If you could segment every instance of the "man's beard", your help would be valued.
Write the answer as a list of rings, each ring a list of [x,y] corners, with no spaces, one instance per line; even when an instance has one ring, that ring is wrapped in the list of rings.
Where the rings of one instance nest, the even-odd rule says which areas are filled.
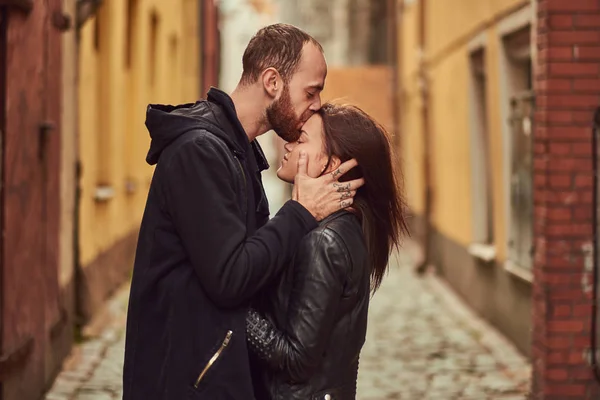
[[[266,110],[266,117],[268,122],[277,135],[287,142],[293,142],[299,140],[301,124],[306,121],[312,112],[309,110],[300,118],[297,117],[292,105],[288,86],[286,85],[279,100],[274,101]]]

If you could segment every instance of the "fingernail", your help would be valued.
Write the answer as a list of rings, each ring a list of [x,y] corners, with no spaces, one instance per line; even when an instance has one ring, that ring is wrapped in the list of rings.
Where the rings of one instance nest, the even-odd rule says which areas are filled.
[[[306,152],[305,151],[301,151],[300,154],[301,157],[306,157]]]

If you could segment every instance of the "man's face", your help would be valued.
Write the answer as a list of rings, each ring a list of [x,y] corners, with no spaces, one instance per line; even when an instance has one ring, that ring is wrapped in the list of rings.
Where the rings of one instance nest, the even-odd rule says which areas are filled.
[[[302,56],[297,69],[289,83],[285,85],[280,96],[268,107],[266,112],[268,121],[274,131],[283,139],[288,142],[292,142],[298,139],[302,125],[321,107],[320,93],[323,89],[327,72],[327,66],[322,51],[310,42],[304,45]]]

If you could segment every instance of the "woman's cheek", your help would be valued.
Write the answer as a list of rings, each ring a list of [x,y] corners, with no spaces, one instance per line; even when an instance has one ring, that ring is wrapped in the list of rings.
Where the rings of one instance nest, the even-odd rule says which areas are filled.
[[[285,174],[287,179],[292,180],[293,180],[295,176],[297,171],[298,159],[296,152],[291,152],[288,159],[284,164],[284,168],[286,172]]]

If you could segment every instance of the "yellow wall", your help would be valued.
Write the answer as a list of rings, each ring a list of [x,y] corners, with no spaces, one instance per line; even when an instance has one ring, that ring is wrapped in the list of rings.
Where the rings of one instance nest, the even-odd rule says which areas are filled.
[[[388,66],[370,65],[365,66],[338,68],[332,68],[328,72],[325,88],[321,97],[324,102],[331,101],[335,103],[346,103],[355,105],[361,108],[391,132],[393,128],[392,101],[392,89],[389,84],[392,72]]]
[[[432,223],[442,234],[465,246],[472,242],[470,126],[469,103],[469,42],[480,34],[485,34],[488,115],[492,172],[494,218],[494,237],[497,244],[506,243],[503,151],[502,128],[503,121],[500,112],[500,77],[499,70],[500,44],[496,29],[498,20],[529,3],[529,0],[460,0],[446,1],[428,0],[426,10],[426,50],[424,54],[429,82],[429,119],[431,139],[431,155],[433,196]],[[424,195],[422,105],[418,75],[420,51],[418,41],[419,17],[419,0],[404,9],[399,26],[399,44],[402,94],[400,107],[401,121],[402,153],[407,199],[412,210],[421,216],[424,209]],[[505,259],[505,246],[496,246],[500,261]]]
[[[413,212],[420,214],[424,211],[424,186],[423,159],[422,155],[424,150],[423,141],[423,130],[421,116],[422,102],[419,94],[418,67],[419,60],[418,43],[418,12],[417,7],[413,6],[405,8],[402,21],[399,22],[399,61],[400,71],[399,76],[400,92],[400,128],[401,148],[400,153],[403,164],[404,178],[404,189],[407,200]]]
[[[144,125],[146,105],[153,102],[172,104],[197,101],[199,92],[199,51],[198,2],[194,0],[105,0],[96,17],[87,21],[81,31],[79,54],[79,155],[82,166],[80,212],[80,263],[85,266],[121,239],[137,229],[142,215],[153,169],[144,162],[149,143],[149,137]],[[108,185],[114,189],[114,197],[103,202],[95,201],[96,188],[100,185]],[[130,66],[126,61],[128,36],[132,39]],[[133,27],[128,34],[128,19]],[[129,7],[135,11],[128,17]],[[127,190],[128,185],[135,189]]]

